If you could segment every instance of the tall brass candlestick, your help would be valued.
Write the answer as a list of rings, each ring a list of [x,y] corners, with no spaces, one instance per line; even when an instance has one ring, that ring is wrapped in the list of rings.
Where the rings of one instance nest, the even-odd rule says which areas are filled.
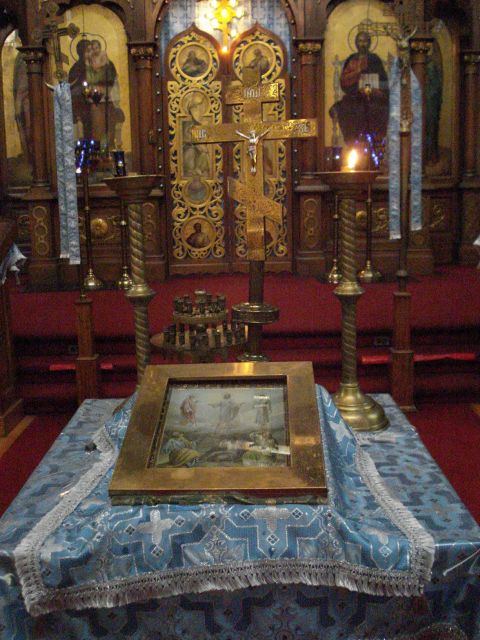
[[[381,279],[382,275],[379,271],[373,268],[372,263],[373,220],[372,187],[369,183],[368,188],[366,204],[366,245],[365,264],[363,269],[358,274],[358,278],[361,282],[368,283],[375,282]]]
[[[86,250],[87,272],[83,282],[84,290],[91,291],[97,290],[103,287],[102,281],[94,274],[93,267],[92,245],[91,228],[90,200],[89,183],[89,168],[87,166],[82,168],[82,181],[84,200],[84,217],[86,244],[85,245]]]
[[[124,293],[133,306],[134,310],[137,374],[138,385],[142,379],[151,355],[148,314],[148,305],[155,294],[146,282],[145,269],[145,256],[142,205],[159,180],[159,176],[153,175],[130,175],[121,177],[110,178],[105,181],[120,197],[123,202],[127,207],[129,223],[129,237],[133,285]]]
[[[356,228],[356,209],[353,194],[374,181],[378,173],[374,171],[321,172],[322,179],[338,192],[340,202],[339,206],[340,220],[341,274],[342,278],[334,293],[339,298],[342,308],[342,370],[340,388],[334,395],[334,400],[345,421],[356,431],[376,431],[386,427],[388,422],[382,407],[372,398],[362,392],[359,386],[357,374],[356,323],[356,310],[358,298],[364,293],[357,281],[355,232]]]
[[[333,248],[332,267],[327,277],[327,281],[332,284],[338,284],[341,280],[341,275],[338,267],[339,251],[339,199],[338,194],[334,194],[334,199],[333,231]]]
[[[122,260],[122,272],[120,277],[117,282],[117,288],[126,291],[131,288],[133,281],[129,273],[128,260],[128,222],[126,218],[123,202],[121,202],[120,205],[121,212],[119,225],[120,229],[121,252]]]

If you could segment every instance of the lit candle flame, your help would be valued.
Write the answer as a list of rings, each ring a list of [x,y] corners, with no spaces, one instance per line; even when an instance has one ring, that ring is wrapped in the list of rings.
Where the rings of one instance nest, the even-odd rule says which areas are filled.
[[[347,160],[347,165],[348,169],[352,171],[356,169],[355,168],[358,162],[358,152],[354,149],[352,149],[348,155]]]

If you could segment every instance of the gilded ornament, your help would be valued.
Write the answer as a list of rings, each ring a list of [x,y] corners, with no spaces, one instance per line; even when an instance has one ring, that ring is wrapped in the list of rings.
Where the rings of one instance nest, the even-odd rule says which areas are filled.
[[[388,209],[389,208],[381,207],[373,210],[373,220],[372,233],[376,234],[379,233],[386,232],[388,229],[389,220]]]
[[[429,224],[431,230],[441,229],[445,229],[447,220],[446,215],[444,208],[439,204],[437,203],[433,205],[430,218],[430,226]]]
[[[146,44],[138,45],[140,44],[130,45],[130,52],[132,56],[135,60],[153,60],[155,53],[155,44]]]
[[[108,222],[103,218],[97,217],[92,219],[90,225],[92,234],[95,239],[100,240],[104,240],[109,232],[109,226]]]
[[[411,51],[418,54],[428,55],[431,51],[433,42],[433,38],[427,38],[423,39],[415,38],[410,41]]]
[[[319,204],[316,198],[307,198],[303,203],[302,209],[303,219],[304,243],[307,248],[311,249],[315,248],[319,240],[320,230],[320,226],[318,217],[319,209]]]
[[[300,54],[305,55],[319,55],[322,50],[322,44],[319,42],[300,42],[298,45],[298,50]]]
[[[465,64],[472,65],[476,65],[480,64],[480,52],[468,52],[463,54],[463,60]]]
[[[43,63],[44,58],[46,54],[46,51],[44,47],[39,45],[40,46],[31,46],[19,47],[18,49],[21,55],[27,66],[40,65]]]
[[[425,231],[422,229],[423,230],[416,231],[412,231],[410,235],[410,239],[413,246],[417,248],[420,248],[426,245]]]
[[[43,257],[48,256],[50,251],[49,231],[48,218],[48,212],[45,206],[41,205],[36,205],[32,210],[31,215],[33,223],[32,225],[33,247],[35,255]]]

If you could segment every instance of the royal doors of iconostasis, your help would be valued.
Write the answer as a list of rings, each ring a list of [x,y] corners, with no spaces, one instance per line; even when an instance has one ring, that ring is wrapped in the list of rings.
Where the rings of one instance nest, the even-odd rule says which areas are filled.
[[[241,179],[246,167],[242,166],[241,142],[228,144],[192,144],[191,130],[194,125],[243,121],[243,105],[227,106],[224,99],[226,89],[231,82],[239,84],[247,76],[257,75],[264,82],[278,82],[280,101],[263,105],[263,119],[269,121],[283,120],[289,117],[288,59],[280,38],[256,25],[236,39],[226,54],[213,37],[193,26],[175,36],[168,44],[159,63],[161,68],[156,80],[161,84],[154,93],[162,97],[163,104],[157,108],[157,113],[163,113],[163,122],[156,129],[163,129],[163,144],[159,145],[165,164],[167,194],[169,266],[170,273],[241,271],[247,269],[246,216],[245,206],[231,200],[227,193],[227,175]],[[277,270],[292,270],[292,201],[290,189],[290,145],[283,141],[266,141],[264,145],[264,193],[270,198],[285,205],[282,225],[266,219],[266,243],[269,268]]]

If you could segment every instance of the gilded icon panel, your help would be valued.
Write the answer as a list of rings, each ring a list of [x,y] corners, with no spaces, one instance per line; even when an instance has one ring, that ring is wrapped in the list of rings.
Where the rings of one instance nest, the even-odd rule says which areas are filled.
[[[32,181],[31,132],[31,120],[26,63],[16,48],[23,45],[16,30],[7,37],[3,46],[1,55],[3,94],[3,108],[5,123],[7,170],[7,182],[9,186],[28,186]]]
[[[219,57],[216,49],[209,39],[194,28],[179,36],[167,52],[167,67],[174,80],[167,81],[169,141],[170,184],[172,205],[171,218],[172,252],[176,260],[222,258],[225,254],[225,238],[222,183],[223,157],[221,145],[193,144],[191,137],[191,127],[201,124],[210,125],[222,122],[221,82],[215,79],[219,70]]]

